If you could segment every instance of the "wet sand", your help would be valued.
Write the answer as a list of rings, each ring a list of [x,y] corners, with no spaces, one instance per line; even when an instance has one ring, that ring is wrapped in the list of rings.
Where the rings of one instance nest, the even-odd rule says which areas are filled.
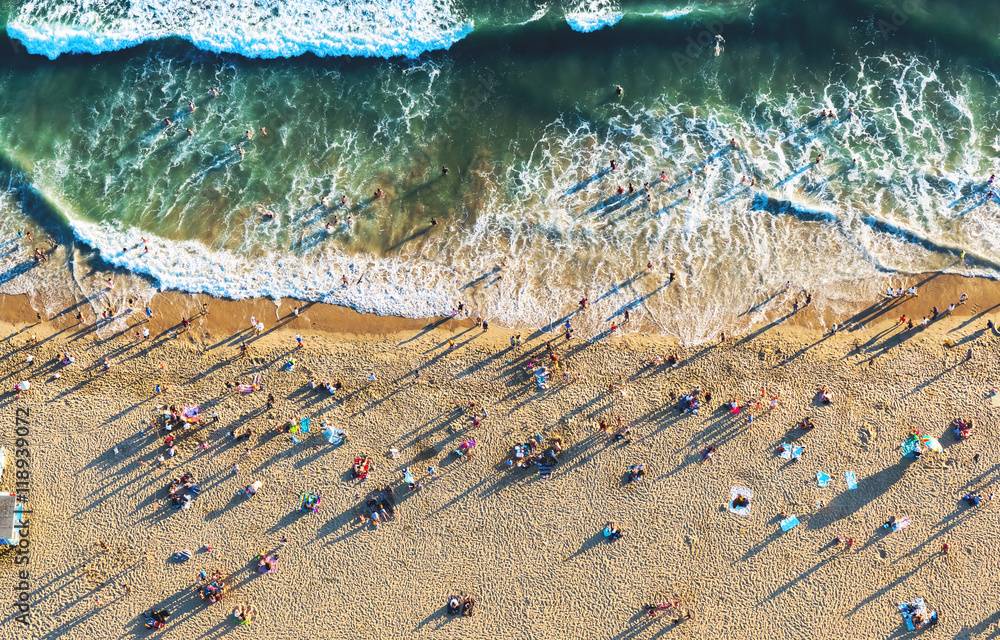
[[[24,296],[0,297],[0,411],[11,426],[17,406],[31,411],[31,635],[44,638],[145,637],[141,614],[156,606],[175,611],[161,637],[247,637],[582,638],[639,639],[661,637],[890,638],[905,630],[895,604],[921,596],[941,614],[941,637],[984,638],[1000,630],[994,593],[1000,584],[999,558],[990,541],[1000,519],[991,495],[1000,472],[996,421],[989,393],[997,378],[997,332],[985,326],[1000,303],[1000,284],[947,276],[918,276],[919,298],[876,303],[836,319],[805,310],[791,316],[791,301],[777,300],[754,332],[693,349],[644,332],[609,336],[593,343],[524,331],[525,345],[510,347],[512,332],[493,325],[485,336],[471,320],[412,320],[367,316],[336,307],[303,304],[299,318],[291,314],[295,301],[228,301],[171,293],[152,297],[151,341],[135,341],[142,310],[106,328],[75,324],[76,309],[39,322]],[[176,455],[159,467],[163,437],[148,422],[163,404],[197,404],[220,418],[180,437]],[[566,446],[551,478],[504,465],[512,447],[537,434]],[[391,482],[400,498],[397,518],[376,530],[358,523],[367,494]],[[182,472],[193,472],[203,489],[190,510],[170,510],[165,487]],[[226,601],[209,606],[193,590],[196,573],[219,568],[230,577]],[[913,427],[940,439],[946,451],[914,461],[900,458],[900,444]],[[523,366],[532,355],[546,362],[545,339],[552,339],[563,366],[545,392]],[[900,315],[922,317],[935,304],[943,310],[964,291],[971,301],[922,331],[895,324]],[[699,386],[713,394],[698,416],[678,414],[671,399]],[[644,603],[676,599],[693,617],[674,626],[670,613],[648,620]],[[444,610],[447,595],[462,592],[478,597],[473,618],[450,618]],[[726,512],[731,486],[755,491],[749,518]],[[619,416],[632,427],[629,443],[612,441],[596,425]],[[261,614],[249,629],[233,626],[230,613],[237,604],[252,604]],[[323,421],[349,430],[350,442],[334,448],[319,435]],[[312,434],[293,437],[277,428],[292,417],[311,417]],[[948,426],[956,415],[976,421],[972,438],[959,443]],[[226,382],[246,383],[261,372],[265,390],[245,395],[226,392]],[[265,551],[279,553],[278,573],[258,575],[253,559]],[[302,490],[323,494],[318,515],[296,511]],[[351,461],[367,454],[374,464],[368,481],[351,480]],[[782,442],[806,445],[801,462],[784,461],[776,452]],[[721,405],[734,396],[756,417],[752,427]],[[27,638],[28,632],[7,612],[0,638]],[[609,519],[619,521],[627,535],[611,545],[600,532]],[[892,516],[911,516],[912,527],[890,535],[880,526]],[[346,387],[335,395],[308,387],[309,380],[342,380]],[[452,450],[469,437],[478,441],[474,459],[457,459]],[[401,480],[408,465],[426,486],[410,493]],[[264,482],[260,495],[248,500],[234,494],[255,479]],[[2,555],[0,581],[14,585],[13,558]],[[645,462],[646,478],[625,483],[627,466]],[[8,390],[19,380],[31,380],[32,391],[19,400]],[[959,501],[971,489],[987,497],[975,510]],[[169,556],[185,547],[197,552],[186,564],[173,563]],[[251,314],[266,323],[260,338],[246,332]],[[778,524],[784,514],[798,516],[800,524],[784,534]],[[650,361],[672,353],[681,359],[675,370]],[[226,432],[250,428],[250,442],[234,443]],[[71,366],[58,365],[58,354],[68,350],[78,358]],[[833,405],[817,402],[823,385],[833,391]],[[701,450],[718,447],[714,463],[702,463]],[[817,470],[833,477],[828,488],[817,487]],[[848,328],[830,336],[821,327],[847,322]],[[795,427],[807,415],[818,425],[809,432]],[[237,358],[243,338],[253,347],[249,358]],[[191,331],[178,333],[181,316],[193,317]],[[14,488],[9,461],[0,489]],[[856,473],[859,489],[847,490],[846,471]],[[470,419],[483,408],[488,414],[477,428]],[[10,450],[14,436],[7,428],[0,441]],[[770,395],[779,395],[778,409],[767,410]],[[851,551],[833,540],[855,538]]]

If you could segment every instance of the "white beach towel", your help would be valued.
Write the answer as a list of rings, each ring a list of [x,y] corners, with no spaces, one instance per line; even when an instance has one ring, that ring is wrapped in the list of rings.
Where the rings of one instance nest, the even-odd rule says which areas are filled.
[[[731,489],[731,498],[728,505],[728,510],[732,513],[743,516],[749,516],[752,504],[753,492],[751,489],[744,487],[738,486]],[[745,507],[735,507],[734,502],[739,495],[742,495],[752,502]]]

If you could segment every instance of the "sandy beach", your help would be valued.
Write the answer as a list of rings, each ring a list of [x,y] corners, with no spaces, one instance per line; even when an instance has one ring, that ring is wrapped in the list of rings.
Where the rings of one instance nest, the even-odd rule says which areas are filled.
[[[782,301],[753,332],[695,348],[639,332],[569,342],[557,332],[522,331],[523,345],[510,345],[515,332],[492,325],[485,335],[471,319],[406,320],[293,301],[224,301],[169,292],[152,297],[150,323],[138,304],[124,328],[101,332],[75,309],[39,321],[23,295],[0,298],[0,413],[4,425],[0,444],[13,450],[16,409],[30,413],[29,627],[5,603],[0,638],[337,638],[392,637],[420,638],[896,638],[907,631],[896,605],[920,597],[939,615],[938,638],[993,638],[1000,632],[1000,557],[992,542],[1000,517],[993,494],[1000,471],[1000,453],[985,445],[998,435],[991,390],[998,379],[997,331],[987,325],[1000,303],[998,283],[939,275],[912,278],[920,296],[872,302],[848,317],[822,317]],[[544,452],[557,437],[563,448],[550,478],[506,464],[515,446],[539,434]],[[359,522],[368,494],[392,484],[398,498],[395,518],[377,528]],[[193,430],[157,430],[157,406],[199,405],[203,419]],[[167,487],[183,473],[193,474],[201,490],[189,510],[171,509]],[[941,441],[943,453],[903,459],[900,445],[914,428]],[[217,605],[198,598],[196,577],[219,568],[226,577],[227,593]],[[0,553],[0,590],[11,603],[17,596],[16,553]],[[679,413],[676,398],[697,388],[712,395],[697,415]],[[727,512],[730,490],[740,485],[754,492],[748,517]],[[476,597],[474,616],[449,616],[444,608],[451,593]],[[539,389],[526,366],[533,356],[552,370],[549,389]],[[164,607],[172,613],[163,631],[146,630],[143,613]],[[965,291],[970,300],[921,329],[920,320],[935,305],[943,311]],[[349,441],[336,448],[321,435],[323,422],[348,431]],[[957,416],[974,421],[972,437],[959,442],[949,425]],[[597,426],[620,418],[632,431],[617,442]],[[232,612],[243,603],[259,612],[249,628],[234,624]],[[302,491],[322,495],[318,514],[298,510]],[[373,461],[367,480],[352,479],[351,465],[360,456]],[[248,384],[260,373],[263,390],[245,394],[227,390],[227,383]],[[278,554],[276,573],[258,573],[257,554]],[[292,418],[311,418],[309,435],[280,430]],[[649,618],[645,604],[675,600],[680,606]],[[609,544],[601,531],[608,521],[618,522],[625,536]],[[805,446],[798,462],[780,457],[782,443]],[[913,525],[894,533],[882,527],[892,517],[910,517]],[[311,380],[344,382],[337,394],[308,386]],[[402,479],[408,466],[424,488],[411,492]],[[0,489],[14,490],[12,453]],[[645,463],[646,477],[628,482],[627,468]],[[257,479],[263,487],[252,499],[236,493]],[[475,455],[459,457],[453,451],[472,438]],[[984,495],[976,508],[960,500],[970,490]],[[248,331],[251,315],[266,325],[260,337]],[[19,399],[11,388],[26,379],[31,390]],[[549,339],[560,359],[556,370],[545,350]],[[166,456],[166,436],[176,435],[176,455]],[[785,533],[778,523],[790,515],[800,523]],[[183,548],[194,552],[185,563],[170,558]],[[743,411],[734,416],[724,404],[735,397]],[[654,360],[672,355],[680,360],[676,369]],[[844,473],[854,472],[859,487],[848,490]],[[817,486],[818,470],[831,476],[827,487]],[[712,462],[702,461],[707,446],[718,449]],[[253,432],[237,442],[226,432]],[[834,401],[819,402],[825,386]],[[796,426],[810,416],[815,429]]]

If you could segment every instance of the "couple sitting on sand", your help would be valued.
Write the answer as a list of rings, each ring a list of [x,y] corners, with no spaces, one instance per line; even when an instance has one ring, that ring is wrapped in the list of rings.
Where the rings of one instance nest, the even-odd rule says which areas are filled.
[[[450,615],[455,615],[460,612],[464,616],[471,617],[473,612],[476,601],[474,597],[470,596],[461,597],[453,595],[448,598],[447,610]]]
[[[609,521],[603,530],[603,534],[609,543],[613,542],[621,538],[624,534],[618,525],[616,521]]]

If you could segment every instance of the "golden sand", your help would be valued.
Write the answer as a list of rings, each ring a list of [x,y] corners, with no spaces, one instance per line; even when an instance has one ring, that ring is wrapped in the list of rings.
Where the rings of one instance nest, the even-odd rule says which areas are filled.
[[[544,336],[526,331],[522,347],[510,347],[511,332],[493,326],[484,336],[471,320],[425,321],[372,317],[325,305],[280,305],[264,300],[235,302],[164,293],[152,299],[151,341],[136,341],[141,308],[130,317],[126,331],[101,332],[75,322],[75,311],[39,322],[22,297],[2,297],[0,444],[12,449],[15,408],[31,411],[30,633],[6,605],[0,638],[119,638],[144,636],[143,612],[165,606],[174,613],[157,637],[352,638],[889,638],[906,630],[895,605],[921,596],[942,616],[937,638],[990,638],[1000,634],[997,503],[989,500],[1000,472],[991,390],[997,378],[997,332],[985,326],[1000,291],[995,283],[941,276],[921,279],[920,298],[862,308],[848,330],[826,335],[809,309],[781,323],[785,308],[751,334],[690,350],[655,336],[617,335],[597,343],[553,340],[562,365],[542,391],[524,366],[532,354],[548,364]],[[200,405],[206,418],[160,466],[165,435],[150,424],[158,405]],[[505,465],[513,446],[536,434],[565,446],[551,479]],[[392,483],[400,500],[396,518],[377,529],[358,523],[368,493]],[[169,509],[167,483],[184,472],[193,472],[203,490],[189,511]],[[945,453],[903,460],[899,445],[913,428],[940,439]],[[197,597],[195,578],[220,567],[230,588],[222,603],[211,605]],[[967,290],[971,301],[922,330],[895,324],[901,315],[922,317],[934,303],[943,308]],[[698,416],[680,415],[672,399],[699,386],[713,395]],[[730,489],[740,484],[754,491],[749,518],[727,512]],[[478,608],[470,618],[445,614],[448,595],[475,595]],[[0,581],[12,602],[17,569],[11,553],[0,556]],[[630,442],[615,442],[597,427],[620,416],[631,427]],[[247,358],[238,357],[251,314],[266,323]],[[350,442],[335,448],[320,435],[324,421],[349,431]],[[973,437],[959,443],[948,425],[958,415],[975,421]],[[235,626],[231,611],[244,603],[260,612],[250,627]],[[226,382],[249,383],[260,372],[265,389],[249,394],[227,392]],[[295,417],[312,419],[310,435],[279,432],[279,426]],[[278,553],[278,572],[263,576],[255,570],[259,553]],[[297,511],[304,490],[323,495],[318,515]],[[366,455],[374,462],[367,481],[351,479],[351,463]],[[806,446],[800,462],[785,461],[776,450],[785,441]],[[648,618],[646,602],[677,600],[681,608]],[[600,531],[610,519],[619,522],[626,536],[609,545]],[[892,534],[881,526],[893,515],[912,517],[912,527]],[[478,442],[473,459],[458,458],[452,451],[471,437]],[[426,487],[411,493],[401,479],[407,465]],[[308,386],[312,379],[345,383],[336,395]],[[959,500],[969,490],[983,491],[983,506],[970,509]],[[646,463],[646,478],[625,482],[628,465]],[[256,479],[264,488],[250,500],[235,493]],[[33,384],[23,399],[7,392],[22,379]],[[250,428],[250,442],[233,442],[226,432]],[[672,354],[681,360],[676,369],[650,362]],[[801,524],[783,533],[778,521],[795,514]],[[195,551],[187,563],[170,561],[181,548]],[[733,397],[744,406],[737,417],[722,404]],[[854,471],[860,487],[848,491],[844,473]],[[833,404],[817,402],[820,387],[830,388]],[[719,449],[712,463],[701,462],[708,444]],[[828,488],[817,487],[817,470],[832,476]],[[179,319],[193,314],[192,329],[180,333]],[[809,432],[795,426],[809,415],[817,426]],[[65,350],[77,356],[72,366],[57,363]],[[14,488],[10,462],[0,489]]]

